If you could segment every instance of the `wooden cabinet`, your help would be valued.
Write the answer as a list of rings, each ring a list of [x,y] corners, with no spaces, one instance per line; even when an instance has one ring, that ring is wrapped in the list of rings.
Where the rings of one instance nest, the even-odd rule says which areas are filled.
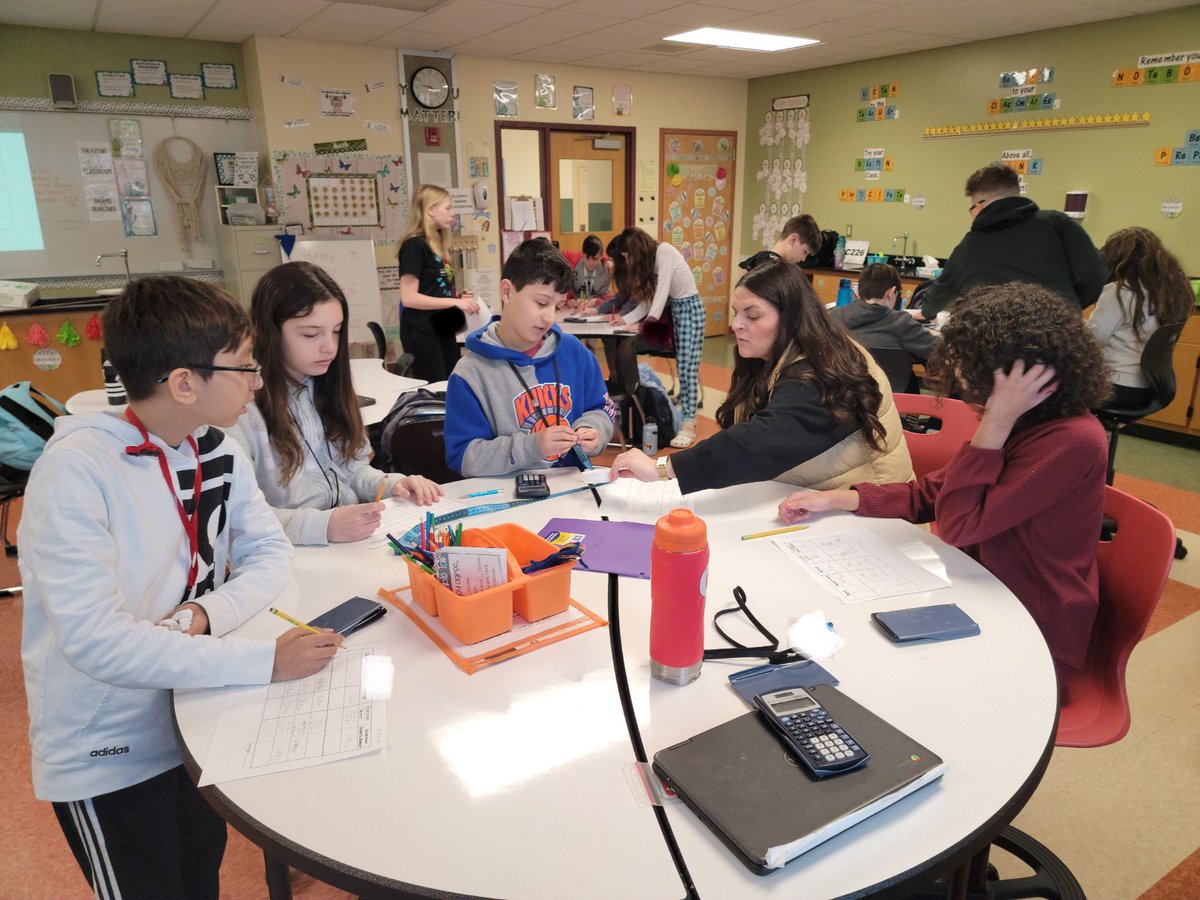
[[[248,308],[253,290],[259,279],[266,271],[281,263],[282,259],[279,243],[273,236],[279,232],[278,226],[237,226],[219,225],[218,230],[218,245],[227,290]]]
[[[803,271],[811,276],[813,288],[818,297],[825,303],[836,302],[838,289],[842,278],[850,279],[852,288],[857,289],[857,280],[858,272],[846,270],[805,268]],[[907,305],[915,288],[926,280],[925,278],[901,277],[901,292]]]
[[[1176,399],[1161,411],[1142,420],[1141,424],[1168,429],[1174,431],[1200,435],[1200,412],[1197,408],[1200,403],[1200,326],[1200,314],[1193,314],[1184,328],[1173,354],[1173,365],[1176,377]]]

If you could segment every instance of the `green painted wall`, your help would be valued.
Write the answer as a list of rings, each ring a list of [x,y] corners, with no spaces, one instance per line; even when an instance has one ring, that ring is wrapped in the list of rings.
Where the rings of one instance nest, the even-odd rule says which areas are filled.
[[[200,63],[231,63],[235,66],[238,84],[236,89],[208,90],[204,100],[177,100],[171,97],[168,86],[135,85],[134,102],[246,107],[248,103],[241,47],[237,44],[98,32],[69,31],[6,25],[0,27],[0,95],[12,97],[49,97],[48,73],[65,73],[73,76],[78,99],[101,99],[97,92],[95,71],[128,71],[131,58],[165,59],[168,72],[200,75]]]
[[[919,253],[946,257],[970,225],[962,186],[970,173],[1011,149],[1029,149],[1044,161],[1044,174],[1027,177],[1029,196],[1045,208],[1062,209],[1067,190],[1090,191],[1084,226],[1098,247],[1116,229],[1138,224],[1156,231],[1192,274],[1200,274],[1200,166],[1154,166],[1155,148],[1184,146],[1188,130],[1200,129],[1200,82],[1113,89],[1110,83],[1114,69],[1135,67],[1139,55],[1200,50],[1200,7],[1193,7],[753,80],[748,88],[746,162],[742,208],[742,252],[753,253],[750,224],[762,201],[770,202],[765,182],[754,179],[763,158],[779,156],[778,148],[759,146],[758,133],[773,98],[809,93],[811,133],[803,208],[824,227],[844,232],[852,224],[855,238],[870,240],[872,250],[892,254],[892,237],[909,231]],[[1149,127],[1035,132],[924,140],[925,126],[1016,119],[1037,115],[1088,115],[1116,112],[1151,112]],[[998,88],[1002,71],[1054,66],[1053,92],[1062,100],[1059,111],[987,116],[987,101],[1009,93]],[[860,86],[897,81],[899,118],[893,121],[856,123]],[[839,189],[872,187],[901,188],[928,198],[924,210],[905,204],[838,202]],[[894,161],[894,171],[873,182],[853,170],[853,161],[867,148],[882,147]],[[1183,214],[1171,221],[1161,216],[1160,205],[1169,195],[1183,200]]]

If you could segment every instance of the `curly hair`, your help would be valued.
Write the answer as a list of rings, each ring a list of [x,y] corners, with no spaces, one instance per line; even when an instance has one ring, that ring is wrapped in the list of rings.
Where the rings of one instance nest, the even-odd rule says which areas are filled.
[[[744,290],[772,305],[779,313],[779,326],[768,360],[737,357],[725,402],[717,409],[716,420],[723,429],[750,419],[767,405],[771,391],[780,378],[815,382],[821,394],[821,402],[840,426],[853,426],[873,449],[882,451],[887,436],[878,416],[883,394],[869,371],[862,351],[851,339],[845,329],[832,321],[798,266],[779,260],[774,260],[756,267],[739,280],[737,290]],[[803,358],[810,364],[812,370],[792,365]]]
[[[1179,260],[1166,249],[1155,233],[1143,227],[1129,227],[1111,234],[1101,249],[1108,263],[1108,280],[1129,291],[1134,296],[1132,325],[1138,338],[1147,313],[1155,318],[1160,326],[1186,321],[1194,301],[1194,293]]]
[[[1051,420],[1073,416],[1101,406],[1111,392],[1110,373],[1099,348],[1076,308],[1055,292],[1035,284],[1014,283],[973,288],[952,304],[950,321],[942,328],[942,341],[935,347],[927,366],[927,383],[945,395],[956,389],[964,401],[982,410],[991,394],[996,370],[1009,371],[1016,360],[1023,359],[1028,366],[1040,362],[1055,368],[1057,389],[1052,395],[1017,419],[1016,429]]]

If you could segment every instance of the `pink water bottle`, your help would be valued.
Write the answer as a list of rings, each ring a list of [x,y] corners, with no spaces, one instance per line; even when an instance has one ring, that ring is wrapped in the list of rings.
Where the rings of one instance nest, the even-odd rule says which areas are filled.
[[[699,676],[703,657],[704,611],[709,555],[706,524],[688,509],[678,508],[657,520],[653,541],[651,571],[651,612],[650,635],[651,673],[657,679],[676,685],[688,684]]]

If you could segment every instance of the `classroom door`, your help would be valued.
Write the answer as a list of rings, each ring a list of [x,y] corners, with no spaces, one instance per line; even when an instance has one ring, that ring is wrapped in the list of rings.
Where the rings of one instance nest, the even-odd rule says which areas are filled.
[[[589,234],[596,234],[605,245],[626,226],[626,182],[628,143],[626,135],[601,131],[551,130],[550,135],[550,216],[552,236],[563,250],[581,250],[583,239]]]
[[[662,224],[658,239],[671,242],[690,264],[706,311],[705,336],[721,335],[727,332],[730,284],[736,282],[732,238],[732,211],[735,190],[736,132],[730,132],[660,129],[660,166],[659,219]]]

